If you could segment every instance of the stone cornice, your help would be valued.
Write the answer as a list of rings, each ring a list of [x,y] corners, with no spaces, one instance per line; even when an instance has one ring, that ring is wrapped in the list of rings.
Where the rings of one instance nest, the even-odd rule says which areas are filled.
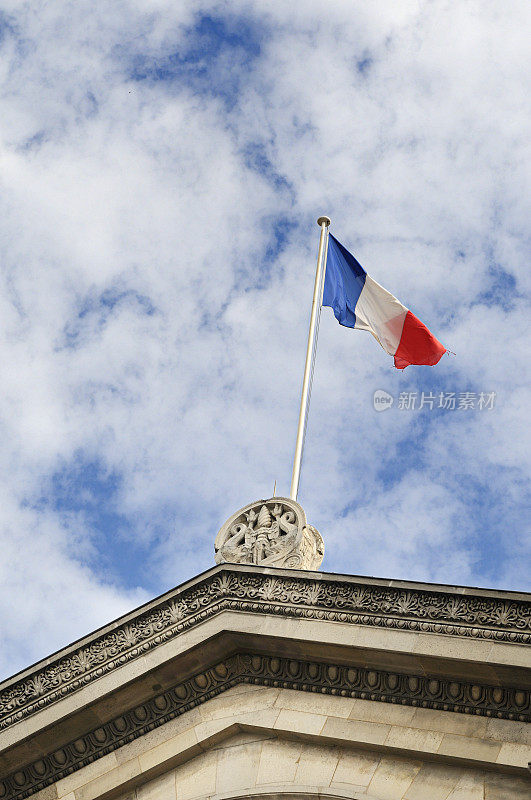
[[[22,800],[66,776],[240,683],[245,683],[336,695],[411,706],[525,721],[530,720],[531,698],[530,692],[517,688],[503,688],[441,679],[423,675],[412,675],[289,658],[244,653],[233,655],[90,731],[0,780],[0,800]]]
[[[525,596],[491,591],[399,583],[367,578],[355,578],[307,572],[222,565],[162,597],[31,669],[0,686],[0,730],[22,720],[177,636],[183,631],[226,609],[300,618],[336,621],[365,626],[374,626],[527,645],[531,639],[531,604]]]

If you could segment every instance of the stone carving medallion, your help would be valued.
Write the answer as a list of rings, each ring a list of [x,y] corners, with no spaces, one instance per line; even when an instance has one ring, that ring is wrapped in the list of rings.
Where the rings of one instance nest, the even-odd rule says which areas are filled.
[[[221,528],[215,540],[215,559],[217,564],[225,562],[313,570],[317,570],[321,564],[324,556],[324,543],[319,533],[314,527],[307,524],[305,514],[301,506],[292,499],[277,497],[267,500],[261,500],[250,504],[234,514]]]

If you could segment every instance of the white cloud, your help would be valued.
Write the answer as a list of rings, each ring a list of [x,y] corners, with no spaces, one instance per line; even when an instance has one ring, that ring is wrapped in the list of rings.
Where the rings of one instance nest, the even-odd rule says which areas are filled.
[[[271,493],[274,480],[288,490],[320,213],[330,213],[336,233],[377,279],[409,305],[458,356],[429,369],[397,373],[371,338],[339,328],[325,308],[300,499],[327,542],[327,569],[522,589],[528,579],[522,568],[526,546],[523,504],[529,445],[524,351],[526,263],[524,32],[528,4],[514,2],[500,14],[496,4],[474,2],[448,10],[446,3],[332,3],[272,4],[160,2],[149,7],[132,2],[11,5],[1,26],[0,157],[1,368],[3,392],[0,397],[3,585],[0,604],[6,610],[4,672],[8,672],[87,631],[145,598],[211,565],[216,528],[240,505]],[[119,478],[108,506],[128,519],[132,552],[122,540],[124,559],[135,558],[133,544],[149,548],[143,588],[106,568],[91,514],[56,504],[55,474],[92,461]],[[371,408],[372,391],[432,390],[498,392],[492,412],[375,412]],[[195,40],[192,28],[202,12],[221,22]],[[277,253],[276,229],[287,237]]]

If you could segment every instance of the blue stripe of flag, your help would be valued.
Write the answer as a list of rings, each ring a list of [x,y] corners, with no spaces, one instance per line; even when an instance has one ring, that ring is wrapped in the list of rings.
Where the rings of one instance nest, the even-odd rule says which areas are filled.
[[[366,272],[352,255],[333,235],[329,234],[329,240],[323,298],[323,305],[331,307],[337,320],[344,326],[354,328],[356,322],[355,307],[365,284]]]

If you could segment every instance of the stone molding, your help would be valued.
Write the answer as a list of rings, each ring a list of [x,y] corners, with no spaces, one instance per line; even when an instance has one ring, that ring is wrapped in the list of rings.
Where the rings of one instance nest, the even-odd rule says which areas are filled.
[[[359,787],[347,787],[341,788],[337,787],[300,785],[295,784],[277,784],[269,786],[257,787],[250,791],[235,791],[211,795],[208,800],[307,800],[311,798],[318,800],[382,800],[372,795],[367,795],[363,789],[361,795]]]
[[[497,598],[469,589],[465,595],[444,591],[443,587],[434,589],[391,586],[367,579],[334,577],[316,573],[298,574],[267,569],[222,565],[191,584],[175,590],[123,622],[117,621],[113,628],[84,642],[66,656],[60,652],[44,665],[36,665],[34,671],[0,688],[0,730],[20,721],[177,636],[182,632],[226,609],[307,619],[313,619],[472,638],[527,645],[531,640],[531,603],[505,596]]]
[[[105,723],[25,767],[0,780],[0,800],[23,800],[38,791],[214,697],[234,686],[243,683],[344,696],[376,701],[521,721],[531,721],[531,692],[515,687],[503,688],[460,681],[450,681],[423,675],[415,675],[296,659],[244,653],[232,656],[201,672]]]

